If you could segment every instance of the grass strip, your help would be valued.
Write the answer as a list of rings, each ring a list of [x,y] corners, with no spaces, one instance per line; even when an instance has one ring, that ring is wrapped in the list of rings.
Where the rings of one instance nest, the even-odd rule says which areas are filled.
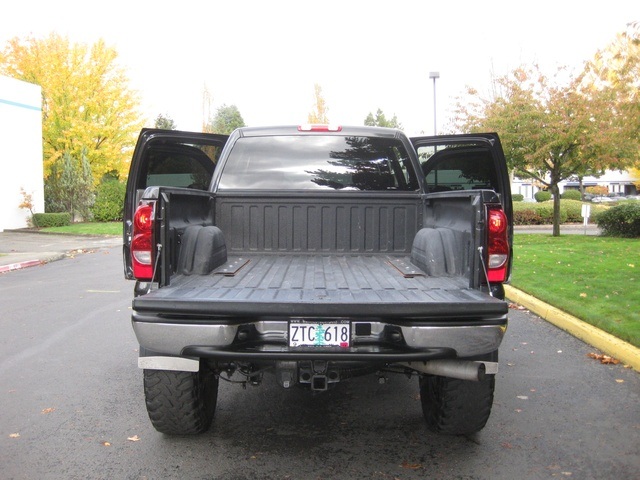
[[[121,236],[123,232],[123,226],[122,222],[86,222],[84,223],[74,223],[67,226],[42,228],[40,230],[44,232],[68,234],[73,235],[112,235]]]
[[[574,235],[554,236],[541,234],[516,234],[514,240],[514,265],[511,285],[584,321],[640,348],[640,241],[636,239],[627,239]]]

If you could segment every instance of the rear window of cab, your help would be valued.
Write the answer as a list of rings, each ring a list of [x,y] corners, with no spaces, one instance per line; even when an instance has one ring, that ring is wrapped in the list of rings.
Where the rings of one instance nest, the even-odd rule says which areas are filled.
[[[418,189],[416,173],[403,144],[398,139],[360,136],[310,135],[240,137],[235,143],[224,165],[217,190],[234,189],[278,190],[315,190],[338,191],[344,190],[365,191],[414,191]]]

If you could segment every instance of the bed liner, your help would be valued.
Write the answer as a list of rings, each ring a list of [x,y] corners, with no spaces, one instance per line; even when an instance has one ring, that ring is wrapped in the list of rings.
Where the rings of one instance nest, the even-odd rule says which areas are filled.
[[[171,285],[134,299],[133,309],[140,312],[158,312],[175,315],[209,315],[258,316],[383,317],[443,318],[466,317],[480,318],[507,314],[508,304],[480,291],[468,287],[469,279],[462,276],[430,277],[410,262],[410,256],[372,255],[330,255],[280,254],[243,255],[228,258],[226,263],[207,275],[177,275],[172,277]]]

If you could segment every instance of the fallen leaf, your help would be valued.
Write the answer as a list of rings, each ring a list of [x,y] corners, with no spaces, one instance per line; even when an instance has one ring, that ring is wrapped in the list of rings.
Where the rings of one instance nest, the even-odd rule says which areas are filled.
[[[586,298],[587,296],[587,294],[585,293],[580,293],[580,294],[579,296],[583,298]]]
[[[422,468],[422,464],[415,464],[404,461],[401,466],[406,469],[414,469],[414,470]]]
[[[126,439],[129,441],[135,442],[140,441],[140,437],[139,439],[138,435],[133,435],[135,436],[129,437]]]
[[[11,433],[9,436],[9,438],[16,438],[20,437],[20,434],[18,433]]]
[[[53,412],[54,410],[55,412],[55,408],[51,407],[47,408],[46,408],[41,411],[42,414],[48,414]]]
[[[111,445],[111,443],[107,441],[103,441],[102,443],[101,441],[101,445],[105,446],[106,447],[110,447]]]
[[[600,363],[605,364],[612,364],[616,365],[620,363],[620,361],[610,356],[602,354],[592,353],[588,353],[587,356],[596,360],[600,361]]]
[[[504,448],[511,449],[514,447],[508,442],[504,442],[502,444],[501,442],[501,446]]]

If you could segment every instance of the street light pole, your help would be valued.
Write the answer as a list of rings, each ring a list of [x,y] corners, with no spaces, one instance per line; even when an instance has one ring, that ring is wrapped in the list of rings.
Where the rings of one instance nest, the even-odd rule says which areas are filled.
[[[430,72],[429,74],[429,78],[433,79],[433,103],[434,131],[434,136],[437,135],[436,113],[436,81],[439,77],[439,72]]]

